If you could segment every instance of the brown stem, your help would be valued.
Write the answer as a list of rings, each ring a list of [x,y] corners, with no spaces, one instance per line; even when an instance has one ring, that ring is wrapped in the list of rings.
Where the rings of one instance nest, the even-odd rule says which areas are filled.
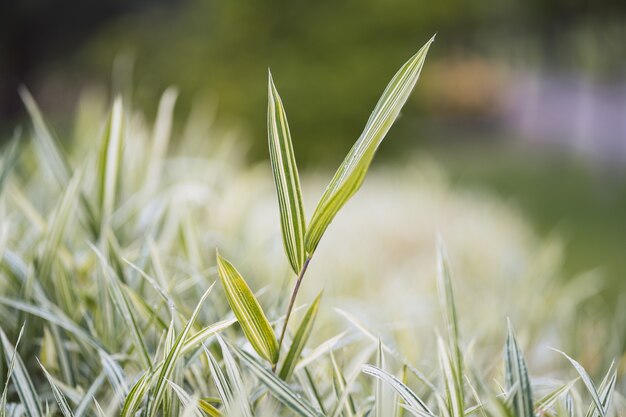
[[[291,295],[284,322],[278,344],[278,351],[280,351],[285,335],[289,319],[302,281],[305,274],[311,258],[310,256],[307,256],[301,269],[298,275],[297,281]],[[273,364],[273,369],[275,372],[276,365],[277,364]]]

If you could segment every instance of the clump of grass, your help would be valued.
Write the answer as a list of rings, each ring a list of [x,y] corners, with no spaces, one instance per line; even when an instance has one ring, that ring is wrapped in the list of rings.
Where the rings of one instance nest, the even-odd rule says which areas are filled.
[[[615,390],[618,369],[612,364],[598,385],[575,360],[567,356],[579,378],[551,383],[541,388],[529,375],[523,353],[510,323],[503,358],[483,364],[474,363],[458,319],[464,314],[457,307],[444,243],[438,243],[438,283],[444,327],[442,335],[422,334],[437,347],[423,358],[432,363],[419,367],[391,342],[381,338],[347,312],[340,313],[352,326],[318,341],[314,334],[331,323],[320,322],[323,296],[321,292],[301,308],[300,321],[294,325],[292,316],[297,307],[297,295],[322,238],[336,215],[361,186],[375,153],[417,81],[432,39],[395,74],[369,119],[364,130],[324,192],[307,223],[299,177],[284,106],[270,75],[268,121],[270,158],[277,195],[284,253],[295,282],[285,300],[277,290],[256,288],[225,256],[208,249],[218,247],[231,258],[245,256],[222,231],[238,232],[238,225],[223,226],[228,216],[206,203],[229,195],[227,189],[237,187],[239,166],[231,166],[233,149],[215,144],[208,158],[168,156],[175,90],[165,92],[152,133],[120,97],[115,99],[97,142],[79,142],[64,151],[27,91],[21,93],[34,124],[33,142],[22,145],[19,132],[3,154],[0,176],[0,211],[4,215],[0,229],[0,343],[4,358],[1,379],[0,416],[283,416],[375,416],[462,417],[474,414],[492,417],[608,417],[625,410]],[[198,230],[208,216],[223,229]],[[192,140],[183,138],[179,149],[196,149]],[[226,210],[237,211],[236,198]]]

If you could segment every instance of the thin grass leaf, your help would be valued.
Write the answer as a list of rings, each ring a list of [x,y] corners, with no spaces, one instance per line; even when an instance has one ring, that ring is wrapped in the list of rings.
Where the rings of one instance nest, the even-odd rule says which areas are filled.
[[[55,400],[56,400],[60,410],[64,417],[75,417],[65,397],[55,382],[53,377],[49,373],[41,363],[37,360],[47,379],[52,389]]]
[[[230,262],[223,258],[217,253],[217,263],[219,275],[230,306],[238,320],[246,337],[258,354],[273,364],[277,362],[279,354],[278,349],[278,344],[274,332],[261,307],[256,298],[241,275]]]
[[[192,414],[197,417],[203,417],[203,415],[197,401],[187,394],[184,389],[172,381],[168,381],[169,385],[177,396],[184,408],[192,408]]]
[[[203,346],[206,357],[207,356],[211,377],[214,383],[221,401],[224,406],[227,415],[231,415],[234,404],[234,400],[230,384],[213,355]]]
[[[330,355],[333,372],[333,378],[336,394],[338,398],[337,403],[336,401],[334,412],[330,414],[333,417],[337,417],[341,414],[347,417],[355,417],[356,411],[353,399],[349,389],[349,385],[344,377],[343,373],[338,365],[334,355],[331,350]],[[342,412],[343,409],[346,412]]]
[[[429,48],[434,40],[434,36],[410,59],[405,63],[395,75],[387,86],[378,102],[367,123],[364,130],[338,169],[321,198],[314,212],[305,236],[305,245],[306,251],[309,256],[313,254],[323,234],[341,208],[356,192],[360,188],[370,164],[378,147],[395,121],[418,79]]]
[[[460,346],[458,318],[456,307],[448,258],[442,238],[439,236],[437,248],[438,262],[438,285],[440,300],[440,304],[444,314],[444,318],[447,330],[447,339],[449,351],[453,356],[455,372],[458,386],[462,386],[463,374],[463,357]]]
[[[600,398],[597,390],[590,377],[584,368],[575,360],[562,351],[555,349],[551,349],[563,355],[573,366],[581,378],[585,386],[590,394],[594,404],[601,417],[606,417],[603,404]]]
[[[44,413],[41,407],[41,402],[22,359],[13,346],[2,329],[0,327],[0,337],[5,355],[6,361],[10,362],[14,360],[14,365],[12,374],[15,387],[22,404],[28,417],[43,417]]]
[[[280,370],[279,375],[281,379],[286,380],[290,377],[311,334],[319,308],[322,294],[321,291],[308,308],[291,343],[290,348]]]
[[[165,390],[167,386],[167,382],[170,378],[183,349],[185,340],[195,321],[199,313],[201,307],[213,288],[215,284],[212,284],[204,293],[200,299],[195,309],[184,328],[177,338],[172,348],[168,353],[164,361],[160,372],[156,377],[156,381],[149,398],[148,411],[148,416],[153,417],[157,414],[158,408],[162,400]]]
[[[34,99],[30,93],[26,88],[22,87],[19,90],[20,97],[24,103],[34,127],[36,148],[40,158],[50,169],[57,181],[62,187],[66,187],[72,177],[72,169],[61,147],[48,127]],[[94,212],[86,197],[81,193],[79,200],[86,216],[87,225],[94,236],[98,234],[98,226],[94,216]]]
[[[247,366],[250,370],[259,380],[263,384],[267,387],[274,397],[297,414],[303,417],[325,417],[317,410],[307,401],[294,391],[283,381],[273,373],[258,362],[253,356],[246,352],[235,347],[234,351]]]
[[[323,400],[318,387],[311,374],[310,370],[306,366],[303,369],[304,376],[298,375],[302,386],[306,387],[307,385],[310,389],[310,398],[315,401],[317,407],[321,410],[322,414],[326,414]],[[306,381],[306,384],[302,382],[302,381]]]
[[[168,352],[172,349],[175,342],[175,329],[174,318],[171,319],[170,325],[165,336],[163,348],[163,352]],[[163,396],[163,414],[174,417],[177,413],[172,410],[173,404],[173,394],[170,390],[166,390]],[[176,368],[179,366],[178,364],[172,374],[175,378],[178,373]],[[170,377],[167,381],[171,384],[176,382],[171,379]]]
[[[4,150],[2,157],[2,165],[0,169],[0,194],[1,196],[5,184],[17,161],[19,157],[20,151],[20,145],[21,129],[16,129],[12,138],[9,143]]]
[[[376,378],[375,385],[375,417],[385,417],[385,412],[386,408],[383,382],[380,378]],[[385,370],[386,364],[384,352],[381,339],[379,339],[378,345],[377,358],[377,362],[376,366],[380,369]]]
[[[167,155],[167,151],[170,140],[174,114],[174,109],[178,94],[177,89],[169,86],[164,92],[160,99],[151,142],[150,155],[148,159],[149,164],[146,173],[146,180],[148,191],[152,191],[157,188],[162,174],[163,166],[164,161]]]
[[[223,360],[228,377],[231,383],[231,386],[233,397],[238,405],[239,410],[238,415],[245,417],[252,417],[253,415],[245,390],[245,385],[233,356],[223,339],[218,335],[216,337],[222,351]]]
[[[8,367],[6,379],[4,388],[2,394],[0,398],[0,417],[5,417],[7,402],[8,389],[17,358],[17,347],[18,347],[24,332],[24,325],[22,325],[16,341],[14,349],[9,361],[7,358]]]
[[[306,226],[300,186],[299,176],[293,149],[287,118],[282,101],[277,91],[270,72],[268,78],[268,136],[270,157],[275,185],[277,191],[284,248],[294,272],[299,275],[305,260],[305,253],[304,238]]]
[[[450,404],[450,410],[453,417],[463,417],[464,413],[465,402],[464,398],[463,369],[463,356],[460,348],[458,319],[453,291],[452,283],[449,264],[443,240],[439,237],[437,246],[438,262],[438,287],[440,299],[440,304],[443,311],[444,319],[447,330],[446,336],[448,354],[451,355],[450,366],[450,375],[452,379],[448,381],[450,384],[449,388],[454,394],[452,398],[454,403]]]
[[[362,372],[368,375],[370,375],[390,385],[404,401],[408,407],[407,409],[417,417],[435,417],[435,415],[429,408],[424,401],[417,396],[414,392],[397,378],[380,368],[370,364],[362,366]]]
[[[19,91],[20,96],[28,112],[35,131],[35,138],[38,150],[44,162],[46,162],[59,183],[63,185],[67,184],[72,176],[70,165],[60,147],[46,123],[34,99],[30,93],[26,88],[22,87]]]
[[[99,152],[98,163],[98,202],[100,209],[101,222],[104,224],[109,221],[114,208],[118,179],[121,169],[121,164],[123,141],[123,103],[121,97],[117,97],[114,102],[104,134],[103,142]]]
[[[188,338],[185,342],[183,348],[182,353],[184,354],[188,352],[197,347],[197,346],[209,337],[229,327],[238,321],[234,318],[230,318],[232,319],[227,319],[206,327],[201,330]]]
[[[75,417],[82,417],[88,411],[88,407],[91,402],[95,400],[95,396],[97,392],[100,388],[105,379],[104,371],[95,379],[87,391],[86,391],[81,400],[77,405],[74,413]]]
[[[58,259],[64,233],[66,228],[69,223],[73,213],[74,203],[78,194],[82,175],[78,170],[70,180],[56,208],[52,217],[48,223],[49,227],[44,240],[42,256],[37,264],[37,271],[40,279],[44,282],[49,282],[54,261]]]
[[[152,383],[155,372],[148,370],[140,377],[130,390],[128,395],[126,398],[119,417],[134,417],[138,409],[142,403]]]
[[[578,380],[578,378],[573,380],[560,386],[553,390],[537,401],[535,402],[534,407],[535,414],[540,415],[544,414],[563,396],[569,392]]]
[[[126,377],[122,368],[111,356],[103,351],[99,352],[104,374],[113,388],[113,390],[119,401],[122,403],[129,393],[128,387],[126,381]]]
[[[211,417],[221,417],[222,415],[219,410],[207,401],[203,399],[200,399],[198,403],[201,410],[203,411]]]
[[[507,400],[510,398],[514,415],[518,417],[535,417],[534,412],[531,387],[525,360],[516,340],[512,326],[509,320],[508,327],[508,334],[505,349],[505,375],[507,390],[517,385],[517,389]]]
[[[438,335],[437,340],[440,369],[445,388],[445,402],[448,412],[451,417],[462,417],[463,415],[465,406],[463,400],[463,386],[459,385],[459,381],[451,358],[451,355],[443,339]]]
[[[615,386],[617,379],[617,369],[614,369],[614,363],[612,363],[603,380],[598,389],[599,393],[599,397],[603,407],[605,414],[608,415]],[[585,417],[598,417],[599,415],[592,404],[588,410]]]
[[[123,290],[122,285],[116,273],[108,263],[105,257],[98,248],[88,242],[88,244],[97,256],[101,265],[102,272],[106,278],[109,285],[108,287],[113,301],[116,307],[122,316],[126,325],[132,336],[137,349],[140,353],[143,364],[148,368],[152,368],[152,361],[141,330],[139,326],[137,317],[128,300]]]
[[[99,350],[104,350],[103,344],[92,335],[79,326],[60,311],[56,310],[53,311],[27,303],[16,300],[10,299],[0,296],[0,304],[28,313],[41,318],[49,322],[57,325],[72,334],[81,341],[86,343]]]

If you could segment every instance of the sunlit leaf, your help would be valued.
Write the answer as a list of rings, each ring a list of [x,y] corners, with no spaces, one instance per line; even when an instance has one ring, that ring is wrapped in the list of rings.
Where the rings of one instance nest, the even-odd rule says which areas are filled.
[[[230,306],[238,320],[247,339],[258,353],[273,364],[277,363],[278,357],[278,344],[274,332],[261,307],[256,298],[241,275],[230,262],[223,258],[217,253],[217,263],[219,275]]]
[[[289,350],[280,370],[279,375],[283,380],[287,380],[290,376],[295,368],[296,365],[312,331],[319,307],[322,293],[320,293],[310,305],[300,323],[293,339]]]
[[[360,187],[378,147],[395,121],[418,79],[429,48],[434,39],[434,37],[410,59],[399,70],[388,84],[366,124],[364,131],[349,152],[332,179],[321,198],[314,212],[305,236],[305,247],[308,255],[313,254],[322,236],[340,209],[356,192]]]
[[[285,250],[290,263],[295,273],[298,274],[302,268],[305,258],[304,238],[305,232],[305,218],[300,187],[300,181],[292,144],[290,132],[285,111],[280,97],[275,86],[270,72],[268,83],[268,129],[269,151],[275,185],[277,191],[283,240]]]

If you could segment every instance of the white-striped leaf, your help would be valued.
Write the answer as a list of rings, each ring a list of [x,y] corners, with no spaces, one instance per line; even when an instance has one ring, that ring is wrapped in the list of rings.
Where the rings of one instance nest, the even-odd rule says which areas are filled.
[[[274,364],[278,361],[278,344],[273,330],[260,305],[252,292],[241,275],[232,264],[217,253],[217,263],[219,275],[230,306],[238,320],[246,337],[253,347],[262,357]]]
[[[98,165],[98,202],[100,209],[101,221],[104,223],[108,221],[112,213],[115,201],[118,179],[121,170],[123,139],[123,112],[122,97],[117,97],[114,102],[104,134],[103,141],[99,152]]]
[[[167,382],[170,378],[175,368],[176,364],[182,353],[184,347],[184,343],[199,313],[201,307],[211,291],[214,285],[213,283],[205,292],[202,296],[186,325],[176,339],[174,344],[167,354],[160,371],[156,377],[155,384],[149,397],[148,414],[149,417],[154,417],[157,413],[158,408],[163,398],[163,396],[168,385]]]
[[[404,401],[409,408],[406,409],[418,417],[434,417],[435,415],[428,407],[425,402],[418,397],[413,391],[399,380],[399,379],[385,371],[373,365],[363,365],[362,370],[365,374],[373,376],[380,380],[385,382],[391,386]]]
[[[463,386],[457,377],[455,369],[451,359],[451,355],[447,347],[442,338],[439,336],[437,337],[440,368],[444,383],[446,396],[445,400],[448,412],[451,417],[463,417],[464,413],[463,392]]]
[[[10,358],[11,359],[7,358],[8,369],[5,384],[0,401],[0,417],[5,417],[6,413],[7,403],[8,390],[12,375],[15,365],[17,358],[17,346],[19,346],[24,330],[24,326],[22,326],[18,335],[18,336],[13,353]]]
[[[298,274],[302,268],[305,258],[304,238],[306,225],[301,193],[299,176],[293,149],[290,132],[283,104],[274,84],[270,72],[268,83],[268,135],[270,159],[278,198],[282,234],[285,252],[295,273]]]
[[[562,351],[556,349],[552,349],[554,350],[562,355],[569,360],[581,378],[588,391],[589,392],[598,412],[601,417],[606,417],[606,413],[604,409],[603,403],[595,386],[590,377],[582,365]]]
[[[64,417],[75,417],[65,397],[55,382],[53,378],[41,363],[42,362],[38,362],[44,373],[52,389],[55,400],[56,400],[60,410]]]
[[[361,185],[371,162],[378,147],[393,124],[411,92],[419,76],[429,48],[434,39],[434,36],[410,59],[399,70],[388,84],[370,117],[363,132],[342,163],[322,196],[314,212],[305,236],[305,248],[308,255],[312,255],[325,231],[343,205],[354,195]]]
[[[290,348],[279,373],[279,377],[284,380],[288,379],[294,370],[296,365],[312,331],[316,316],[318,311],[322,293],[320,293],[311,304],[304,316],[292,341]]]
[[[235,352],[248,367],[255,376],[267,387],[274,397],[297,414],[303,417],[326,417],[313,407],[310,403],[295,392],[283,381],[273,373],[262,365],[250,354],[240,349],[234,347]]]
[[[9,363],[14,360],[14,366],[12,374],[12,378],[19,397],[28,417],[42,417],[44,414],[42,409],[40,400],[30,377],[21,357],[15,350],[2,329],[0,327],[0,337],[6,360]]]
[[[439,236],[437,245],[438,263],[438,290],[440,298],[440,303],[444,318],[444,323],[447,329],[446,335],[448,362],[450,369],[450,389],[454,390],[454,398],[455,404],[450,404],[453,417],[462,417],[464,413],[464,405],[463,372],[463,358],[460,346],[458,320],[455,301],[453,291],[451,275],[445,247],[442,238]]]
[[[535,417],[534,412],[532,394],[528,373],[524,357],[516,341],[512,326],[509,321],[509,327],[505,350],[505,374],[507,391],[516,385],[517,389],[507,401],[512,405],[513,414],[518,417]]]

